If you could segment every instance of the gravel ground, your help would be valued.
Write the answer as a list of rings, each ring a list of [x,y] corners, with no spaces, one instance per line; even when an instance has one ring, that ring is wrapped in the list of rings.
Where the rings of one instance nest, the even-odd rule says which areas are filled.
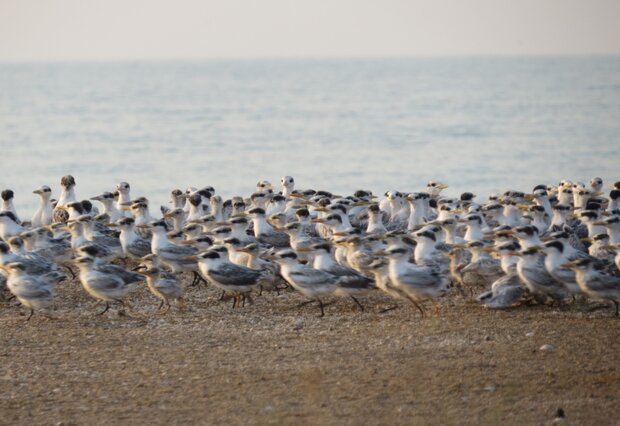
[[[349,299],[333,299],[322,319],[316,305],[295,307],[304,298],[295,292],[257,296],[254,305],[232,310],[230,302],[221,302],[215,289],[192,287],[187,290],[188,312],[171,311],[165,316],[157,314],[157,300],[147,292],[145,285],[132,293],[133,312],[112,309],[102,317],[95,314],[103,309],[90,300],[76,281],[60,284],[52,320],[38,313],[28,322],[24,322],[26,311],[13,302],[0,305],[0,423],[5,424],[292,424],[551,424],[559,407],[565,412],[565,424],[612,424],[620,417],[620,323],[610,309],[589,310],[590,305],[580,302],[565,307],[524,306],[505,311],[489,311],[456,294],[441,299],[441,313],[422,318],[412,306],[397,302],[398,308],[382,314],[378,311],[395,303],[379,293],[361,299],[367,310],[360,313]]]

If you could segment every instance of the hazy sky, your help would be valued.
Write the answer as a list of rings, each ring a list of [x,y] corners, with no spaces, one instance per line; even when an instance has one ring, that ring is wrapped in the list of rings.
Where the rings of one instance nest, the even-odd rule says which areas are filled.
[[[0,0],[0,61],[144,59],[236,57],[396,56],[470,54],[620,54],[620,0]]]

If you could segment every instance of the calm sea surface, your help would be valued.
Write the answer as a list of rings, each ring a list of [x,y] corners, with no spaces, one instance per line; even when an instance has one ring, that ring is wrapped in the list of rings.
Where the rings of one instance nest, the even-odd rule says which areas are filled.
[[[267,179],[276,184],[282,175],[293,175],[299,188],[329,189],[343,194],[363,187],[379,193],[392,189],[408,191],[421,190],[430,178],[450,184],[449,195],[471,190],[482,196],[508,188],[528,190],[537,183],[554,183],[563,177],[582,181],[598,175],[608,181],[620,179],[620,57],[578,57],[574,58],[456,58],[381,60],[264,60],[57,64],[0,64],[0,136],[1,158],[0,188],[13,188],[21,215],[27,218],[37,201],[31,191],[42,184],[50,185],[58,196],[60,176],[70,173],[76,177],[78,197],[85,198],[113,188],[121,179],[131,183],[133,195],[147,195],[155,205],[166,203],[169,190],[178,187],[213,185],[222,195],[249,194],[258,180]]]

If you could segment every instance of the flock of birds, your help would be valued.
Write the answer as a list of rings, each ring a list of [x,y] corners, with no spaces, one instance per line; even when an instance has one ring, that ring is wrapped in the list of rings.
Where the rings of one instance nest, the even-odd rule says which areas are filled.
[[[456,291],[473,297],[475,289],[483,292],[475,298],[487,308],[501,309],[522,303],[585,303],[590,299],[613,302],[618,316],[620,297],[620,181],[613,184],[608,195],[600,178],[594,178],[587,184],[564,181],[555,186],[537,185],[530,194],[511,190],[480,203],[469,191],[454,199],[441,194],[448,185],[430,181],[424,192],[403,193],[392,189],[379,198],[364,189],[346,197],[319,190],[298,190],[291,176],[281,178],[281,192],[267,181],[260,181],[250,198],[236,197],[225,201],[211,186],[170,191],[170,206],[162,206],[154,217],[146,197],[131,198],[129,184],[121,181],[114,190],[85,200],[77,199],[75,179],[69,175],[62,177],[59,199],[53,200],[51,187],[43,186],[33,192],[40,197],[40,204],[30,221],[22,221],[15,208],[13,190],[3,190],[0,217],[0,298],[9,304],[15,298],[30,311],[29,320],[35,310],[47,309],[54,301],[57,286],[69,276],[77,277],[87,294],[105,305],[104,314],[114,301],[131,308],[125,297],[143,281],[167,313],[173,302],[180,310],[185,309],[183,273],[193,274],[192,285],[207,284],[223,290],[222,299],[232,299],[234,308],[253,302],[254,292],[296,290],[310,302],[317,302],[323,317],[325,296],[347,297],[363,310],[359,297],[377,291],[411,303],[425,316],[424,303],[429,300],[437,311],[436,299]],[[130,269],[129,260],[138,265]]]

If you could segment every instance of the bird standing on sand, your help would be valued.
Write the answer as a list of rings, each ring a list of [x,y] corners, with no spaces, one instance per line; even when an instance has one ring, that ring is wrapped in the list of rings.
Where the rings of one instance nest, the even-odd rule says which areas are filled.
[[[9,290],[19,301],[23,305],[30,309],[30,313],[26,320],[30,320],[35,310],[47,308],[53,301],[55,293],[52,285],[39,277],[27,273],[23,264],[19,262],[15,262],[0,266],[1,269],[5,270],[8,274],[6,285]]]

